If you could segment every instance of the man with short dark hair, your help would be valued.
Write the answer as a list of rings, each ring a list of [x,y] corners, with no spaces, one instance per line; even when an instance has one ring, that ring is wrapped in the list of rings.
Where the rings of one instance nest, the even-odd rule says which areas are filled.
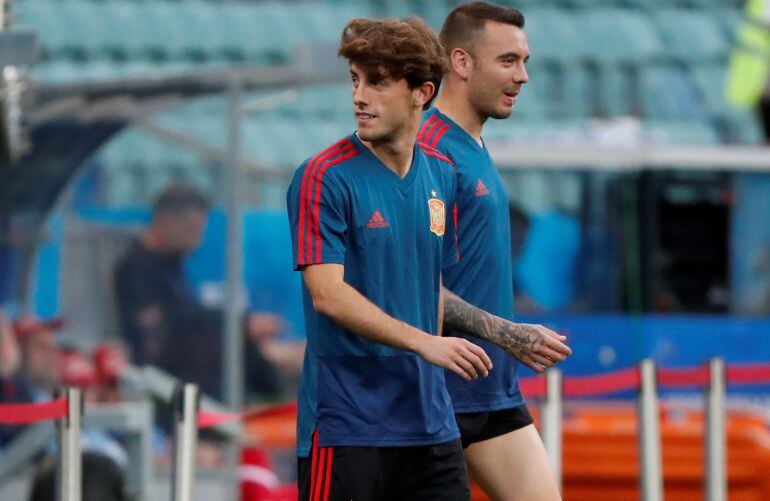
[[[454,232],[450,212],[454,195],[454,171],[451,161],[433,149],[415,142],[422,112],[434,98],[443,74],[444,58],[437,36],[419,18],[401,20],[353,19],[343,30],[339,54],[349,61],[357,131],[306,161],[296,172],[287,196],[295,269],[302,271],[304,304],[308,342],[299,395],[298,456],[300,499],[349,501],[432,500],[468,500],[469,488],[458,432],[444,380],[444,368],[467,380],[487,374],[492,367],[484,351],[465,339],[440,337],[441,266],[456,259]]]
[[[119,261],[115,269],[114,280],[115,293],[123,338],[128,346],[132,363],[154,365],[187,382],[197,383],[204,393],[221,399],[221,331],[223,323],[223,312],[203,307],[191,288],[184,271],[184,262],[188,255],[200,245],[210,204],[204,195],[195,187],[180,183],[169,186],[155,200],[150,224]],[[256,393],[274,394],[279,391],[278,373],[273,364],[264,358],[258,346],[253,342],[244,342],[246,366],[247,389]]]
[[[525,64],[530,55],[524,29],[524,16],[517,10],[479,1],[457,7],[448,15],[440,34],[448,62],[443,89],[432,109],[425,113],[418,140],[440,151],[455,163],[457,176],[456,219],[460,262],[444,269],[444,285],[453,293],[446,293],[444,324],[446,334],[472,340],[489,354],[495,368],[488,378],[468,382],[448,372],[446,378],[461,435],[469,473],[494,500],[551,500],[560,498],[543,447],[520,391],[517,360],[539,372],[565,359],[572,352],[564,343],[566,338],[542,326],[513,323],[512,271],[508,198],[481,136],[483,125],[488,118],[504,119],[510,115],[520,89],[528,80]]]

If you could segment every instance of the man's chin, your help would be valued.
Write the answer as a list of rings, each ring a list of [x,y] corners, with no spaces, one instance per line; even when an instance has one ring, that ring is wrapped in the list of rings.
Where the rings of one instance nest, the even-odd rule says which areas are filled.
[[[359,129],[357,132],[358,137],[363,141],[370,142],[377,142],[382,140],[386,136],[383,134],[375,132],[377,131]]]
[[[489,118],[498,119],[506,119],[510,117],[513,111],[513,107],[501,107],[503,108],[498,108],[494,110],[489,114]]]

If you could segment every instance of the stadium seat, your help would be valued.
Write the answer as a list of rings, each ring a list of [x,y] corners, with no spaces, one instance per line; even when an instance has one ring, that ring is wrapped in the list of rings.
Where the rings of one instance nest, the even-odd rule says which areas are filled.
[[[665,9],[655,12],[655,19],[662,33],[667,49],[675,58],[688,64],[697,64],[722,60],[728,55],[729,45],[722,28],[716,18],[706,12],[687,9]]]
[[[64,3],[48,0],[38,0],[34,1],[18,2],[13,4],[13,12],[18,17],[20,25],[35,28],[39,34],[44,53],[49,59],[62,58],[77,59],[81,60],[87,58],[88,52],[87,46],[91,33],[87,25],[82,31],[71,12]],[[79,5],[79,1],[74,4]]]
[[[352,105],[351,88],[348,82],[337,84],[330,84],[305,87],[298,90],[297,98],[292,102],[275,110],[274,114],[289,115],[297,117],[301,116],[318,117],[346,117],[352,114]]]
[[[659,59],[665,53],[658,33],[650,17],[645,13],[630,9],[588,9],[579,11],[575,14],[573,23],[580,28],[585,35],[585,49],[591,58],[601,63],[626,62],[634,64],[642,64]]]
[[[719,8],[713,10],[714,15],[719,21],[725,34],[727,40],[730,45],[734,45],[736,43],[739,31],[745,19],[744,15],[741,10],[734,8]]]
[[[718,144],[720,140],[718,135],[714,128],[707,122],[703,121],[684,121],[680,122],[667,120],[665,121],[647,121],[643,124],[645,129],[653,141],[668,144],[681,144],[704,145]]]
[[[525,29],[527,34],[532,60],[539,62],[575,62],[575,60],[590,56],[585,39],[591,36],[591,32],[583,28],[578,28],[579,24],[575,19],[576,13],[562,9],[548,8],[531,8],[525,13],[526,19]]]
[[[639,78],[640,94],[643,116],[649,119],[658,120],[701,120],[705,115],[696,90],[687,73],[679,69],[664,66],[643,69]]]
[[[540,120],[550,117],[559,116],[563,111],[559,106],[561,103],[554,99],[554,85],[553,74],[549,70],[548,65],[540,64],[531,64],[527,66],[529,82],[523,86],[519,95],[514,109],[515,117],[527,118],[534,118]]]
[[[602,64],[597,67],[596,77],[597,109],[599,116],[606,117],[616,117],[632,115],[636,104],[634,89],[633,71],[616,64]]]
[[[592,115],[594,104],[597,98],[594,93],[596,87],[595,82],[585,65],[578,62],[571,63],[567,62],[559,66],[558,72],[550,83],[550,96],[558,96],[555,101],[555,106],[551,106],[551,113],[559,118],[584,118]]]
[[[727,68],[722,64],[707,64],[695,66],[690,72],[693,83],[698,91],[700,99],[703,104],[705,109],[710,112],[721,112],[730,107],[724,92],[727,72]]]
[[[222,36],[221,25],[218,19],[221,15],[218,7],[208,2],[188,0],[175,9],[177,14],[177,24],[181,27],[181,32],[179,52],[181,57],[201,60],[223,58],[225,51],[225,42]]]

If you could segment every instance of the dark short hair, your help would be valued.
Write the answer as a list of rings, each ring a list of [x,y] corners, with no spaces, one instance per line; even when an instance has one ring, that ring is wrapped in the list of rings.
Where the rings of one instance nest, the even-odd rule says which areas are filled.
[[[199,189],[191,185],[184,183],[174,183],[163,190],[157,197],[153,203],[153,213],[157,215],[161,213],[181,213],[191,209],[205,211],[210,207],[210,202]]]
[[[99,453],[84,451],[82,455],[82,501],[128,501],[128,497],[125,488],[124,474],[121,468],[111,459]],[[56,493],[56,469],[54,456],[47,456],[39,466],[35,474],[29,494],[29,501],[55,501],[58,497]]]
[[[408,17],[402,20],[357,18],[348,22],[343,30],[338,54],[363,68],[369,75],[381,77],[388,76],[397,79],[405,79],[410,89],[416,88],[427,82],[433,83],[435,87],[434,96],[424,105],[426,110],[437,95],[446,65],[446,61],[442,47],[437,35],[423,20],[417,17]]]
[[[525,24],[525,17],[518,9],[510,7],[504,7],[481,1],[476,1],[456,7],[447,17],[440,31],[440,40],[448,56],[456,48],[461,48],[474,55],[474,45],[485,26],[489,21],[512,25],[523,29]]]

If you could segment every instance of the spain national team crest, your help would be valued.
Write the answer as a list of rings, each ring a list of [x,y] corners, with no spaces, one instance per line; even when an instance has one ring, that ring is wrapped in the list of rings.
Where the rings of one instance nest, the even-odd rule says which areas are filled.
[[[430,231],[439,236],[443,236],[445,232],[445,206],[444,202],[436,198],[432,198],[428,200],[430,216]]]

